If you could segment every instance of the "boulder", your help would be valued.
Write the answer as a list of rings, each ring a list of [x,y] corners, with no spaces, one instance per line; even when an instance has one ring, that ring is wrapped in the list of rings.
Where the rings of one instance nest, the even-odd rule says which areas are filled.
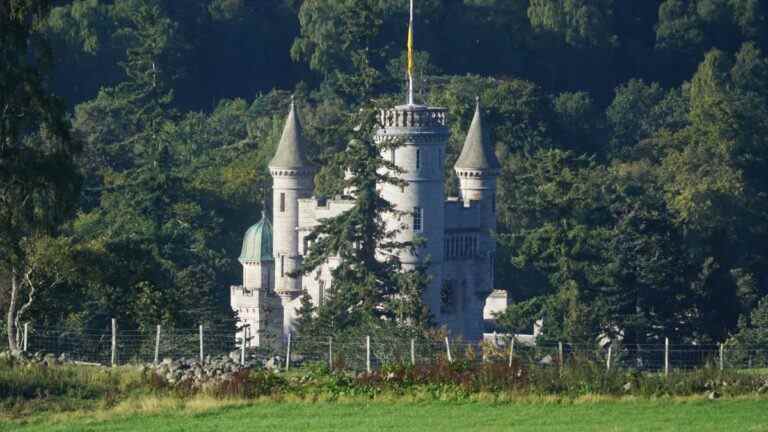
[[[540,365],[550,365],[554,364],[554,360],[551,355],[546,355],[546,356],[542,358],[539,362]]]

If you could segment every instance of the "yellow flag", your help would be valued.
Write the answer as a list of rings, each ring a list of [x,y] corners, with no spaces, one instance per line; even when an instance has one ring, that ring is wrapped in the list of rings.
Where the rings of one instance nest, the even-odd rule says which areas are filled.
[[[408,52],[407,56],[408,66],[407,64],[409,78],[411,79],[413,78],[414,66],[413,38],[413,5],[411,1],[411,10],[409,26],[408,32],[407,47]]]

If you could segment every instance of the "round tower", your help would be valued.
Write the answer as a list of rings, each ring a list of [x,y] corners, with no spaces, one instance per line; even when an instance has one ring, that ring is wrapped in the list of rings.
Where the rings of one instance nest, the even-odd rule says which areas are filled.
[[[418,237],[423,239],[424,243],[415,254],[403,250],[400,258],[406,268],[413,268],[419,263],[429,260],[431,281],[424,295],[424,300],[434,317],[439,318],[443,267],[443,241],[445,233],[444,186],[443,162],[449,133],[446,123],[446,109],[408,104],[380,111],[380,127],[376,134],[376,141],[397,140],[400,146],[393,150],[386,150],[383,156],[400,168],[403,172],[394,174],[408,184],[404,187],[388,184],[382,185],[382,196],[408,215],[404,219],[391,215],[387,221],[389,229],[400,229],[398,241],[411,241]]]
[[[313,179],[315,170],[305,155],[305,146],[301,124],[292,98],[290,109],[275,156],[269,163],[270,173],[273,179],[273,253],[275,261],[275,291],[281,298],[283,306],[283,332],[287,333],[293,329],[297,304],[302,291],[301,278],[288,276],[298,269],[301,263],[299,252],[298,235],[299,207],[298,200],[311,197],[314,187]]]

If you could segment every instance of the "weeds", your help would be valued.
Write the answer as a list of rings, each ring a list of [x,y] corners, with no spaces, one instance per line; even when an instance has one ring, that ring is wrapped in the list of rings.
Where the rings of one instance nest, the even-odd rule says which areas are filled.
[[[645,398],[666,397],[702,397],[714,395],[727,397],[754,396],[768,392],[768,378],[764,375],[708,368],[691,371],[675,371],[667,377],[662,374],[623,369],[605,370],[604,365],[575,357],[567,365],[529,366],[515,358],[511,363],[474,363],[469,361],[439,362],[429,365],[411,365],[391,364],[371,373],[356,374],[330,370],[325,364],[315,364],[283,374],[265,370],[242,370],[199,387],[185,380],[172,385],[150,370],[140,370],[132,367],[110,368],[65,365],[47,367],[9,362],[0,363],[0,408],[9,417],[25,416],[35,412],[65,411],[134,406],[129,401],[174,400],[185,403],[196,399],[240,401],[267,398],[273,400],[348,401],[363,399],[420,401],[437,400],[482,400],[507,401],[531,399],[544,400],[549,398],[574,400],[625,397]]]

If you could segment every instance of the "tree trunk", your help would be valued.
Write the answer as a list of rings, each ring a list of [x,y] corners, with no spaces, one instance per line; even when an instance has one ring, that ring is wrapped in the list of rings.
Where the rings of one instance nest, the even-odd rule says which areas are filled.
[[[19,286],[18,276],[15,268],[11,268],[11,286],[10,301],[8,306],[7,319],[7,329],[9,349],[13,352],[18,350],[18,342],[16,336],[15,320],[17,301]]]

